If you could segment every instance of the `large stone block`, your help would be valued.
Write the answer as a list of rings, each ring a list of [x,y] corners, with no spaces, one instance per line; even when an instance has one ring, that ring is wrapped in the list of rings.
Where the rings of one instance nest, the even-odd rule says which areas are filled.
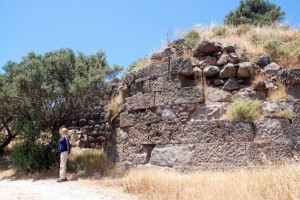
[[[163,82],[161,86],[162,90],[166,90],[177,89],[181,88],[182,84],[181,85],[181,81],[178,75],[177,75],[168,74],[163,76]],[[159,91],[158,89],[157,91]]]
[[[197,144],[190,144],[160,145],[156,145],[152,152],[150,160],[150,164],[154,165],[174,167],[172,166],[201,166],[206,165],[209,163],[217,165],[230,165],[237,166],[246,165],[247,160],[246,153],[246,147],[244,143],[220,143],[206,144],[201,143]]]
[[[156,78],[161,76],[166,75],[169,73],[170,62],[168,61],[169,62],[164,62],[156,63],[156,64],[151,66],[151,78]]]
[[[251,122],[243,120],[235,120],[227,123],[229,123],[229,133],[225,136],[226,140],[226,142],[251,142],[253,141],[255,136],[255,132],[253,124]]]
[[[249,143],[247,146],[247,160],[248,164],[260,164],[277,161],[283,161],[288,160],[293,158],[295,153],[293,144],[288,142],[252,142],[254,143]]]
[[[173,74],[179,74],[187,76],[189,76],[193,74],[193,65],[190,59],[188,58],[180,58],[176,59],[172,59],[170,65],[170,73]]]
[[[201,89],[197,87],[188,87],[186,88],[181,88],[177,90],[173,90],[158,92],[155,95],[155,106],[161,106],[178,104],[195,103],[199,103],[203,102],[203,93]]]
[[[142,111],[144,112],[139,111],[132,113],[128,113],[127,111],[120,114],[120,127],[122,128],[127,127],[134,126],[137,124],[150,124],[159,122],[161,118],[156,113],[149,110],[145,110],[147,111]]]
[[[146,150],[140,145],[133,145],[125,144],[121,144],[116,147],[116,160],[117,162],[129,165],[131,167],[135,165],[141,164],[145,164],[148,162],[148,158],[147,156],[148,154]]]
[[[253,141],[254,136],[254,132],[251,123],[243,121],[235,121],[231,122],[222,120],[198,120],[194,121],[191,121],[182,126],[182,130],[172,133],[172,143],[207,143],[228,142],[249,142]]]
[[[268,142],[290,142],[290,137],[286,130],[285,129],[290,126],[285,120],[273,118],[264,118],[266,119],[261,119],[257,121],[255,125],[256,127],[256,136],[255,140],[257,141]]]
[[[176,131],[176,126],[172,125],[173,124],[168,124],[161,122],[162,123],[150,124],[152,125],[146,124],[137,124],[133,127],[129,127],[129,142],[132,144],[165,144],[170,143],[170,141],[171,135],[173,131]]]
[[[277,76],[278,80],[287,84],[300,84],[300,68],[291,68],[287,69],[284,69],[278,72]]]
[[[151,71],[152,66],[150,65],[148,66],[144,66],[146,67],[139,69],[140,70],[136,71],[135,76],[135,81],[141,81],[150,79],[151,77],[152,72]]]
[[[147,93],[145,94],[138,94],[131,97],[126,98],[126,107],[128,111],[131,111],[136,110],[149,108],[154,107],[154,93]]]
[[[150,160],[150,164],[155,165],[162,166],[166,166],[170,167],[182,165],[187,165],[192,158],[195,150],[195,145],[191,144],[189,145],[156,145],[151,154]]]
[[[172,143],[208,143],[221,142],[225,142],[225,137],[229,132],[229,128],[227,123],[223,121],[217,120],[212,121],[204,120],[197,120],[195,121],[190,121],[186,123],[186,124],[182,126],[182,131],[177,132],[176,134],[172,134]]]

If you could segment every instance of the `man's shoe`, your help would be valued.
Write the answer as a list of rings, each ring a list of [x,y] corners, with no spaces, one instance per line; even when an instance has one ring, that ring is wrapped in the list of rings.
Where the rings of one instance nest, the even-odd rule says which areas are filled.
[[[67,181],[66,177],[65,179],[58,178],[60,179],[57,179],[57,182],[63,182]]]

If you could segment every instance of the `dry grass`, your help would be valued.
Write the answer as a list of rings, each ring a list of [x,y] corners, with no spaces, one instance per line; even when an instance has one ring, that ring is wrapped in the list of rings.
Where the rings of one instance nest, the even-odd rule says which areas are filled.
[[[269,99],[272,100],[277,100],[289,98],[287,97],[289,96],[287,92],[286,87],[284,84],[280,83],[279,83],[276,90],[270,90],[269,93]]]
[[[272,58],[275,59],[284,67],[296,66],[300,64],[300,50],[299,45],[300,31],[296,29],[292,29],[281,26],[271,26],[259,27],[248,25],[244,25],[236,27],[226,26],[218,26],[213,25],[209,26],[199,26],[197,30],[198,30],[200,36],[200,40],[208,39],[223,44],[231,43],[229,44],[235,44],[239,47],[237,51],[239,54],[244,52],[251,58],[268,53],[272,54],[273,48],[269,49],[270,45],[274,43],[277,45],[274,46],[276,53]],[[181,37],[186,33],[184,32],[182,33],[177,33],[177,37]]]
[[[122,103],[123,99],[122,93],[120,92],[118,92],[118,93],[115,97],[111,99],[109,103],[107,104],[105,108],[106,112],[108,112],[112,115],[110,116],[116,117],[119,113],[120,107]]]
[[[268,79],[267,75],[263,74],[259,74],[255,75],[255,76],[252,82],[252,85],[256,85],[261,82],[267,81]]]
[[[123,180],[123,186],[126,192],[137,194],[142,194],[145,199],[168,200],[168,199],[177,200],[196,200],[200,199],[207,200],[237,200],[235,199],[252,200],[254,199],[259,200],[267,199],[278,200],[285,200],[300,199],[300,165],[283,165],[285,166],[270,167],[263,169],[244,170],[223,172],[195,172],[187,174],[182,174],[174,171],[152,170],[131,171],[127,177]]]
[[[197,87],[201,89],[202,89],[204,99],[207,100],[208,100],[209,94],[209,87],[207,81],[205,77],[202,76],[198,78],[200,79],[196,81]]]
[[[151,63],[151,61],[149,57],[147,56],[143,56],[145,57],[142,57],[136,61],[131,64],[128,69],[127,72],[135,71],[139,71],[138,70],[146,67],[150,65]]]

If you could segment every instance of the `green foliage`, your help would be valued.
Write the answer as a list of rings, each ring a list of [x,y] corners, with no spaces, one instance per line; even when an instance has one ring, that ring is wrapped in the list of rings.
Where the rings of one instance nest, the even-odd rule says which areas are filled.
[[[189,31],[185,34],[184,38],[184,42],[187,47],[191,48],[195,47],[195,45],[199,42],[200,38],[199,33],[195,30],[193,29]]]
[[[239,6],[234,12],[232,11],[228,14],[227,14],[225,18],[224,23],[228,25],[233,25],[235,26],[243,24],[264,25],[271,25],[277,22],[280,22],[284,17],[285,13],[281,11],[281,8],[272,3],[271,3],[266,0],[241,0]]]
[[[43,55],[38,55],[34,53],[29,53],[19,63],[11,62],[7,63],[4,67],[5,71],[4,78],[3,92],[12,104],[8,109],[14,116],[20,116],[30,121],[36,122],[36,125],[42,130],[51,131],[54,139],[58,137],[58,128],[64,124],[66,120],[70,119],[80,113],[87,111],[93,102],[98,101],[110,91],[110,86],[109,81],[120,71],[120,67],[116,66],[111,68],[108,64],[104,52],[100,51],[92,55],[88,56],[81,53],[76,54],[70,49],[62,49],[48,52]]]
[[[258,119],[261,115],[261,108],[262,102],[258,100],[240,100],[238,101],[234,101],[229,107],[227,111],[227,118],[231,120],[236,119],[246,119],[252,122],[253,122]]]
[[[212,28],[212,33],[213,31],[214,35],[220,36],[224,36],[226,34],[227,30],[227,28],[223,26],[217,26]]]
[[[28,172],[32,172],[39,171],[44,169],[48,169],[53,165],[57,163],[57,157],[56,144],[54,148],[50,145],[46,145],[42,143],[36,143],[37,138],[39,138],[40,134],[40,128],[33,122],[22,118],[20,119],[16,119],[13,125],[15,130],[19,133],[23,140],[23,142],[18,144],[14,145],[11,152],[12,161],[15,168],[21,171]]]
[[[284,119],[291,120],[289,121],[293,120],[294,116],[293,113],[290,112],[290,111],[283,109],[285,110],[282,110],[278,112],[277,112],[276,116]]]
[[[52,151],[50,147],[30,141],[25,141],[25,142],[14,145],[11,151],[12,162],[14,167],[18,170],[26,172],[34,172],[39,171],[43,169],[49,169],[49,167],[57,163],[57,153]]]
[[[89,175],[95,173],[105,174],[109,172],[113,167],[113,163],[109,160],[107,156],[103,150],[86,150],[76,155],[75,154],[75,158],[68,162],[67,165],[68,170],[72,171],[73,172],[83,172],[85,175]]]

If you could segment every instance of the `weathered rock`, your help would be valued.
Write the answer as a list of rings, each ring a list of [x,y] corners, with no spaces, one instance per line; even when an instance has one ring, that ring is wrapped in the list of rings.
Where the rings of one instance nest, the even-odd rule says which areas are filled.
[[[265,54],[264,56],[255,58],[254,63],[262,67],[264,67],[272,62],[271,61],[271,60],[269,55]]]
[[[267,164],[271,162],[278,161],[287,161],[287,160],[292,158],[293,156],[293,146],[291,143],[281,142],[253,142],[248,145],[246,153],[247,155],[249,165],[250,164],[262,164],[266,163]]]
[[[225,82],[221,79],[214,79],[213,82],[214,85],[217,86],[221,86],[225,84]]]
[[[220,71],[219,78],[227,78],[236,77],[237,71],[237,70],[233,64],[229,64],[225,65],[223,69]]]
[[[213,66],[217,65],[217,59],[213,56],[207,56],[205,60],[203,61],[208,65],[212,65]]]
[[[207,101],[205,104],[199,105],[191,115],[190,117],[190,121],[192,122],[199,119],[206,120],[216,120],[221,119],[226,112],[227,110],[228,102],[213,102]]]
[[[203,71],[203,72],[205,76],[205,77],[210,78],[215,76],[219,74],[220,70],[219,67],[215,66],[206,66]]]
[[[257,91],[265,91],[267,88],[266,83],[264,81],[260,81],[254,85],[254,90]]]
[[[267,74],[271,76],[277,75],[278,71],[282,68],[277,64],[278,63],[272,62],[271,63],[267,65],[264,69]]]
[[[165,108],[167,109],[164,109],[162,115],[161,114],[161,119],[166,121],[168,120],[172,120],[170,121],[175,120],[176,120],[177,117],[176,116],[173,111],[169,108]]]
[[[280,71],[279,71],[277,76],[278,80],[287,84],[300,84],[300,67],[298,68],[294,68],[284,69]]]
[[[265,118],[267,119],[262,119],[258,120],[255,124],[257,132],[256,141],[269,142],[291,142],[288,135],[285,133],[284,128],[287,127],[287,122],[283,120],[279,119],[275,119]]]
[[[253,63],[249,62],[241,62],[243,63],[239,63],[239,68],[248,69],[250,77],[254,77],[256,72],[256,68],[254,67]]]
[[[203,94],[201,89],[197,87],[189,87],[187,88],[183,88],[176,90],[167,91],[157,92],[155,95],[155,106],[159,106],[172,105],[188,103],[199,103],[203,102]]]
[[[201,54],[213,54],[217,52],[220,52],[222,49],[221,45],[214,42],[208,41],[209,40],[205,40],[200,42],[195,46],[195,48],[193,50],[195,56],[197,56]]]
[[[287,87],[287,91],[289,95],[290,96],[294,99],[300,99],[300,92],[299,94],[300,88],[300,83],[296,84],[289,85],[288,89]]]
[[[120,127],[124,128],[127,127],[133,126],[136,124],[144,124],[155,123],[159,121],[160,121],[161,118],[155,113],[150,110],[146,110],[148,111],[142,112],[128,113],[127,111],[120,114]]]
[[[154,107],[154,93],[146,93],[148,94],[143,94],[135,95],[126,99],[126,106],[127,110],[131,111],[132,110],[136,110],[148,108]]]
[[[208,87],[207,90],[208,90],[207,95],[208,93],[207,99],[208,101],[213,102],[230,102],[231,100],[232,95],[228,92],[221,89],[212,87]]]
[[[193,70],[193,72],[196,77],[200,77],[202,73],[202,70],[198,67],[194,67]]]
[[[180,58],[176,59],[172,59],[171,62],[171,69],[170,67],[171,74],[179,74],[188,76],[193,74],[193,65],[190,59],[188,58]]]
[[[250,77],[250,73],[247,66],[245,65],[240,65],[240,66],[237,73],[237,78],[240,79],[246,79]]]
[[[246,88],[248,89],[242,90],[238,92],[234,95],[233,99],[240,100],[247,100],[251,99],[253,100],[257,99],[262,100],[266,100],[267,96],[265,92],[261,91],[256,91],[250,88]]]
[[[220,66],[227,64],[228,60],[228,54],[225,54],[223,53],[217,62],[217,65]]]
[[[150,164],[155,165],[172,167],[175,166],[205,166],[209,163],[214,163],[215,165],[222,164],[232,165],[235,166],[246,165],[247,158],[245,145],[236,144],[232,143],[220,143],[218,144],[189,144],[167,145],[158,145],[153,149],[152,154],[150,160]]]
[[[239,84],[237,80],[238,79],[232,78],[230,78],[225,84],[222,88],[222,89],[227,91],[231,91],[239,89]]]
[[[234,53],[235,51],[235,46],[230,44],[227,44],[227,45],[223,47],[222,52],[230,53]]]
[[[239,58],[236,53],[230,53],[228,57],[228,62],[231,63],[235,64],[239,63]]]

